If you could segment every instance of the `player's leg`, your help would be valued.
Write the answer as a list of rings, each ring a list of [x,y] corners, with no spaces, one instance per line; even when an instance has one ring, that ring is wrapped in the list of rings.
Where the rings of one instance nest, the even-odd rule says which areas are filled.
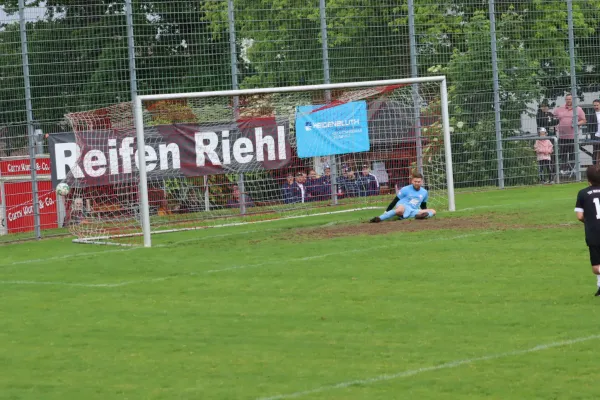
[[[419,210],[417,214],[415,215],[415,219],[427,219],[432,217],[436,215],[436,211],[433,209],[426,209],[422,210]]]
[[[401,204],[394,209],[387,211],[378,217],[374,217],[369,221],[375,223],[380,222],[389,219],[397,215],[401,218],[405,211],[405,206]]]
[[[597,277],[597,283],[598,289],[594,296],[600,296],[600,246],[589,246],[590,260],[592,267],[592,271]]]
[[[597,283],[598,289],[596,293],[595,292],[595,296],[600,296],[600,264],[592,266],[592,270],[593,272],[597,277]]]

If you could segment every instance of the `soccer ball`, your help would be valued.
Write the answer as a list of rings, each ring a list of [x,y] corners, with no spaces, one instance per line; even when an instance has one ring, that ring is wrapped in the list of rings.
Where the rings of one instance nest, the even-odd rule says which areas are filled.
[[[63,182],[62,182],[58,184],[56,188],[56,193],[61,196],[65,196],[69,194],[70,189],[69,185]]]

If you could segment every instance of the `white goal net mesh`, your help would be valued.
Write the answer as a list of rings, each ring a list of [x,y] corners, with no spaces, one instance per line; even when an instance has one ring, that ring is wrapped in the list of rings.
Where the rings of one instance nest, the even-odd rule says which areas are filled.
[[[430,207],[444,208],[448,207],[440,81],[415,84],[399,84],[328,91],[314,90],[234,96],[203,97],[143,102],[143,111],[150,220],[153,232],[177,230],[355,209],[387,204],[399,188],[409,183],[412,171],[422,171],[426,187],[430,192]],[[100,242],[139,243],[141,234],[139,178],[133,111],[130,102],[98,110],[68,114],[77,145],[77,164],[64,180],[72,188],[66,199],[66,222],[73,234],[83,241]],[[330,129],[331,138],[316,135],[317,129]]]

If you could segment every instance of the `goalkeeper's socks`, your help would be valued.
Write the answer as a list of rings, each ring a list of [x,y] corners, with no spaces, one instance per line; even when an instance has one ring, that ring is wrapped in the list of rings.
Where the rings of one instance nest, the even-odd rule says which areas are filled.
[[[395,210],[391,210],[384,213],[379,217],[381,221],[391,218],[396,215],[396,214]]]

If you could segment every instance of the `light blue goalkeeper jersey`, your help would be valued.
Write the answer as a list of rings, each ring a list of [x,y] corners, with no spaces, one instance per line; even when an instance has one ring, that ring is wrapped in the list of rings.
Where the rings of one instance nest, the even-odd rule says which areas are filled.
[[[399,203],[405,205],[418,209],[422,203],[428,201],[428,191],[422,187],[418,191],[414,189],[413,185],[409,185],[401,188],[401,189],[398,193]]]

